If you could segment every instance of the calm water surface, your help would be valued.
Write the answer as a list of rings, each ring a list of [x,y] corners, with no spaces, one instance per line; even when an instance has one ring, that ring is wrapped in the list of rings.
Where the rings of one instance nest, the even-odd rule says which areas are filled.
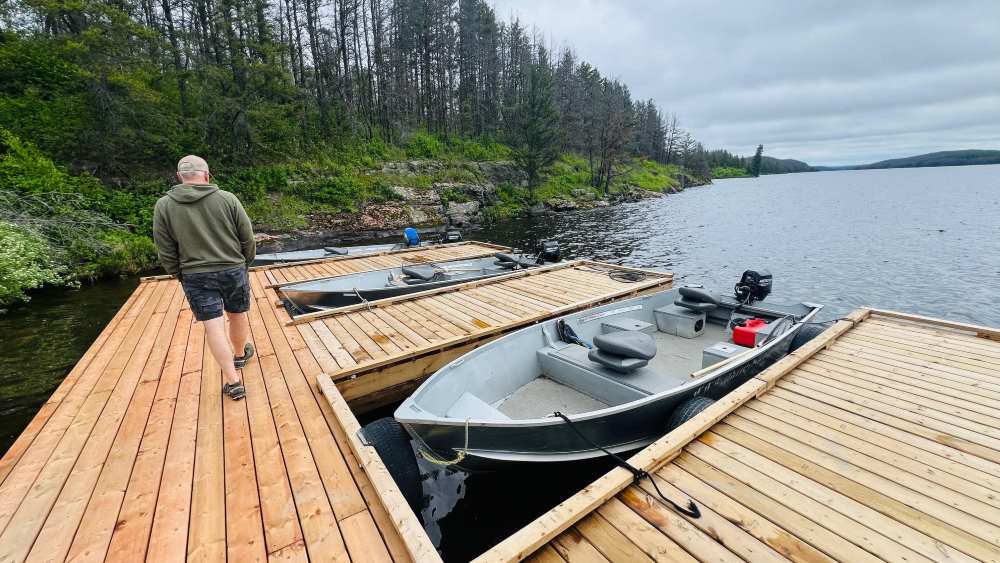
[[[995,326],[1000,324],[1000,166],[829,172],[727,180],[660,199],[579,213],[520,219],[493,226],[466,237],[533,249],[539,239],[559,239],[566,257],[582,257],[673,271],[679,282],[700,283],[727,291],[746,268],[767,268],[774,274],[774,299],[816,301],[827,305],[824,318],[836,318],[859,306],[870,305]],[[18,307],[0,318],[0,450],[4,452],[136,285],[132,280],[73,290],[38,293],[28,306]],[[437,472],[425,479],[425,490],[435,496],[423,513],[448,560],[467,560],[515,530],[608,468],[604,463],[527,471],[514,475],[477,475],[469,478]]]

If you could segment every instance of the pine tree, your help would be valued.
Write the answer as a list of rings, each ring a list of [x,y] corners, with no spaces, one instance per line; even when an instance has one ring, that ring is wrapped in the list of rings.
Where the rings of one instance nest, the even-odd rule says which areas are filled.
[[[554,106],[552,77],[547,55],[544,48],[538,47],[538,60],[531,65],[528,75],[527,91],[519,111],[522,121],[521,131],[516,153],[516,158],[527,174],[529,183],[532,189],[537,186],[542,172],[550,166],[558,158],[559,144],[559,118]]]
[[[763,146],[761,143],[757,148],[749,169],[750,174],[754,177],[759,177],[761,169],[762,158],[763,150]]]

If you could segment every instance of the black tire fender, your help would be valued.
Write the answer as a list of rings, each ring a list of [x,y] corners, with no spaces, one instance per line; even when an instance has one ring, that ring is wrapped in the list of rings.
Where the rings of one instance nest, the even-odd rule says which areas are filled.
[[[363,437],[367,443],[373,446],[406,500],[415,513],[419,516],[422,504],[423,494],[420,472],[417,461],[410,443],[410,437],[404,428],[391,417],[384,417],[368,424],[362,429]]]
[[[666,431],[669,433],[707,408],[715,402],[713,399],[706,397],[692,397],[687,399],[678,405],[671,414],[667,422]]]
[[[793,352],[801,347],[826,330],[826,326],[815,324],[806,324],[800,328],[791,341],[789,352]]]

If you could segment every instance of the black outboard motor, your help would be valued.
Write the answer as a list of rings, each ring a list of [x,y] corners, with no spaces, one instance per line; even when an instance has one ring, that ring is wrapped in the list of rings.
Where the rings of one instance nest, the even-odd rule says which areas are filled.
[[[538,263],[541,264],[547,262],[555,263],[561,260],[560,246],[558,241],[554,240],[541,241],[541,247],[538,252]]]
[[[455,230],[451,230],[444,233],[443,242],[447,243],[451,243],[460,242],[463,240],[462,235],[459,231]]]
[[[735,285],[734,290],[736,299],[742,304],[749,305],[757,301],[764,300],[770,293],[772,289],[772,274],[767,270],[746,270],[743,274],[741,280]]]

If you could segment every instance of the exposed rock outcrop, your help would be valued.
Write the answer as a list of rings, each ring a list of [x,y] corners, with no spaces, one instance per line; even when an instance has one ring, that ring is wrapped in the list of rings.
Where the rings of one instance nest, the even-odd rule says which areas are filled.
[[[452,162],[432,160],[384,162],[379,169],[370,170],[370,174],[380,174],[393,181],[390,189],[395,200],[365,206],[359,213],[307,213],[309,230],[258,236],[258,243],[279,249],[318,246],[334,242],[341,244],[396,235],[403,227],[414,226],[428,231],[452,227],[467,229],[483,222],[484,210],[501,202],[498,193],[499,186],[527,186],[527,175],[513,162]],[[568,193],[551,197],[523,211],[534,216],[591,209],[661,197],[667,193],[678,192],[684,188],[709,183],[685,175],[680,180],[680,186],[666,188],[662,194],[629,185],[609,195],[598,194],[594,189],[582,187],[573,189]]]

